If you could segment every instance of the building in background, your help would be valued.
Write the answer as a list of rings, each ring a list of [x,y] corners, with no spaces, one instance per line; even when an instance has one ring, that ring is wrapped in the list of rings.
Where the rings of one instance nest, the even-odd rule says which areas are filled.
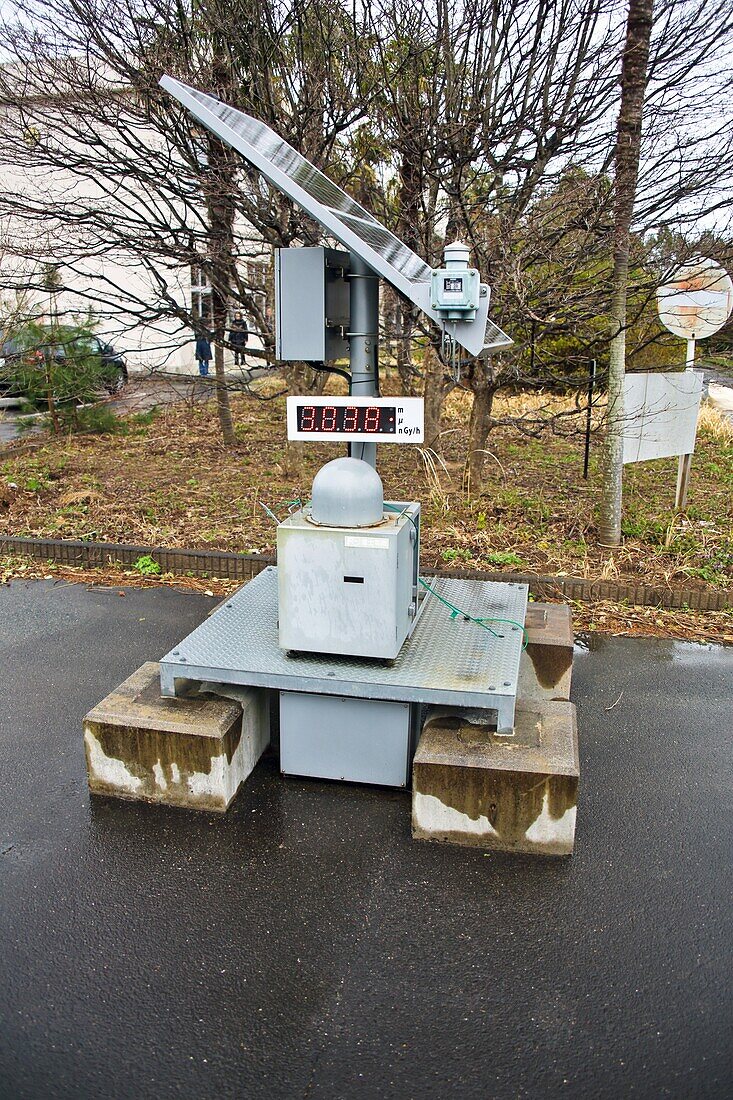
[[[172,239],[196,240],[197,218],[194,203],[178,204],[174,190],[167,209],[156,208],[143,187],[131,180],[120,199],[119,169],[106,180],[103,170],[79,172],[77,153],[84,155],[84,138],[77,121],[64,127],[69,117],[57,81],[54,94],[34,96],[32,118],[26,100],[22,114],[13,101],[0,102],[0,129],[19,129],[23,137],[11,159],[7,149],[0,149],[0,332],[11,316],[46,320],[53,315],[68,323],[76,319],[91,320],[97,334],[125,354],[130,373],[197,374],[194,352],[195,327],[200,323],[211,329],[211,287],[207,278],[205,255],[199,263],[141,262],[140,256],[112,241],[107,244],[85,213],[92,207],[109,208],[111,226],[117,209],[140,229],[137,240],[145,236],[149,220],[151,240],[160,239],[167,230]],[[236,309],[244,313],[250,332],[247,348],[263,349],[263,328],[270,311],[272,268],[271,251],[240,218],[236,225],[237,274],[257,308],[258,319],[238,301],[231,302],[230,318]],[[160,148],[166,139],[151,126],[140,130],[141,164],[146,146]],[[225,349],[225,367],[234,371],[234,353]],[[110,151],[119,138],[112,125],[108,134]],[[47,159],[39,153],[45,142],[51,150]],[[187,257],[201,246],[179,250]],[[69,169],[64,168],[64,150],[68,153]],[[169,225],[161,227],[161,218],[168,217]],[[75,103],[74,120],[81,116]]]

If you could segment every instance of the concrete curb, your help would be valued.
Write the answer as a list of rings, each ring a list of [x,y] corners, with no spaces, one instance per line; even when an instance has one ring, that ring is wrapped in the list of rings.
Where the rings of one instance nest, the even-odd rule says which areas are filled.
[[[24,556],[39,561],[50,561],[79,568],[115,564],[131,567],[142,556],[149,555],[158,562],[163,572],[246,581],[277,561],[273,555],[245,554],[217,551],[5,536],[0,535],[0,554]],[[617,603],[625,602],[632,606],[648,606],[706,611],[722,611],[733,607],[733,591],[706,588],[665,589],[643,584],[628,584],[606,580],[499,571],[440,569],[441,576],[511,582],[527,584],[533,597],[538,600],[566,599],[584,602],[607,600]]]

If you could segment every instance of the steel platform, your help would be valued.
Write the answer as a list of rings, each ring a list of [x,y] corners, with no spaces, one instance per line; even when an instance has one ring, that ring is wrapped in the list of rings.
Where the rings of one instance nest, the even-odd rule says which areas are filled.
[[[502,622],[488,623],[497,636],[461,615],[453,616],[451,610],[431,593],[427,595],[424,610],[413,633],[393,662],[327,655],[287,653],[278,646],[277,607],[277,567],[268,567],[229,599],[160,661],[162,695],[173,696],[191,683],[223,683],[322,694],[413,703],[436,704],[496,712],[499,732],[512,731],[523,634],[520,626]],[[527,585],[442,578],[429,582],[434,591],[474,619],[512,620],[515,624],[524,624],[528,593]]]

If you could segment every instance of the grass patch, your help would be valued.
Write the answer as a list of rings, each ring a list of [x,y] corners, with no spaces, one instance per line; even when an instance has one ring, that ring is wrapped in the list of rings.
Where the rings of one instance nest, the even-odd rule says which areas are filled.
[[[589,481],[582,480],[584,415],[563,418],[561,436],[547,430],[536,440],[507,425],[494,428],[489,439],[485,479],[480,492],[467,497],[462,486],[471,399],[459,390],[447,402],[441,455],[411,446],[379,446],[379,467],[388,499],[422,501],[422,569],[446,565],[615,579],[674,587],[733,586],[733,426],[713,410],[704,408],[692,470],[688,510],[682,518],[673,515],[676,458],[625,467],[624,546],[610,554],[596,546],[599,479],[597,464],[599,441],[594,437]],[[261,402],[235,395],[232,401],[238,441],[230,451],[222,447],[213,404],[182,403],[123,418],[120,432],[50,439],[30,455],[4,458],[0,467],[0,531],[6,534],[226,550],[273,552],[276,529],[263,504],[283,519],[290,501],[309,499],[312,480],[320,465],[343,452],[329,444],[286,443],[284,398]],[[548,410],[571,412],[571,403],[540,394],[499,397],[494,410],[497,420],[521,415],[536,421]],[[329,392],[341,392],[339,380],[330,380]],[[383,392],[392,390],[388,375]]]
[[[134,562],[133,567],[137,572],[144,576],[161,575],[161,565],[150,555],[142,555]]]

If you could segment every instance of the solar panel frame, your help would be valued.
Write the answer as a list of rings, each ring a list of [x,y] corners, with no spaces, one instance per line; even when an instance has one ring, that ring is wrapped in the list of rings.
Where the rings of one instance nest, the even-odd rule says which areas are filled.
[[[514,341],[493,322],[487,319],[484,337],[484,351],[495,350],[512,345]]]
[[[168,76],[163,76],[159,84],[193,114],[202,124],[246,159],[277,189],[297,203],[333,237],[364,260],[376,272],[442,327],[442,319],[430,306],[430,283],[432,272],[431,267],[365,209],[264,123]],[[489,295],[487,287],[473,322],[461,321],[451,325],[451,335],[470,353],[477,356],[486,349],[507,346],[514,342],[488,319]]]

